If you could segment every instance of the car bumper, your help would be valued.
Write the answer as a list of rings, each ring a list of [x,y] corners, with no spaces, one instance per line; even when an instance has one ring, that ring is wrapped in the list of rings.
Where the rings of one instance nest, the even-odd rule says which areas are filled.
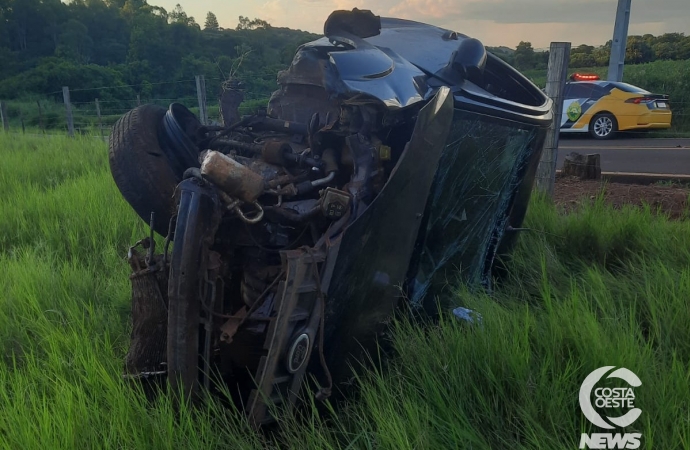
[[[667,129],[671,127],[672,119],[672,113],[669,111],[655,111],[646,114],[640,115],[637,120],[637,124],[630,124],[626,129]],[[622,126],[620,130],[624,130]]]

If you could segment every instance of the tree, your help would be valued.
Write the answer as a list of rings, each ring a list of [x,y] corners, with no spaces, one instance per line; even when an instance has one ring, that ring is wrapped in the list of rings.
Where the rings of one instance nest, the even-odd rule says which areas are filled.
[[[87,26],[76,20],[71,19],[63,26],[63,30],[59,37],[59,44],[56,50],[56,54],[79,63],[88,63],[90,59],[91,53],[93,46],[93,41],[88,34]]]
[[[122,102],[121,108],[129,107],[135,91],[149,98],[184,98],[195,96],[195,85],[188,81],[199,72],[211,77],[235,73],[248,81],[248,87],[256,97],[268,97],[275,88],[275,73],[286,68],[298,46],[318,37],[306,32],[271,28],[269,23],[260,19],[243,18],[240,32],[221,29],[213,12],[206,15],[205,28],[216,31],[205,33],[180,6],[167,10],[149,4],[150,0],[0,0],[0,80],[0,97],[10,99],[40,95],[60,90],[63,85],[75,87],[74,97],[89,103],[95,97]],[[93,87],[114,86],[121,84],[133,87],[101,92],[89,90]]]
[[[179,24],[191,27],[198,27],[195,21],[194,17],[188,16],[179,3],[173,10],[168,16],[169,23],[174,24]]]
[[[516,68],[521,70],[533,68],[535,59],[535,53],[531,43],[522,41],[517,45],[514,55],[515,59],[515,64]]]
[[[611,47],[612,41],[608,41],[605,45],[597,48],[593,51],[592,55],[596,64],[593,65],[602,67],[604,66],[608,66],[610,59],[611,51]]]
[[[256,18],[251,20],[247,17],[239,16],[238,23],[236,30],[252,30],[260,28],[271,28],[270,24],[266,21]]]
[[[250,19],[246,17],[242,16],[239,16],[238,23],[236,30],[242,30],[249,29],[249,27]]]
[[[656,60],[672,60],[677,59],[678,49],[678,45],[668,42],[656,42],[652,48],[654,52]]]
[[[217,31],[220,29],[218,21],[216,16],[213,12],[209,11],[207,14],[204,26],[204,29],[207,30]]]
[[[577,53],[573,53],[570,58],[569,67],[571,68],[575,68],[594,67],[596,64],[595,59],[592,54]]]
[[[639,36],[629,36],[627,42],[625,62],[629,64],[639,64],[654,61],[654,52],[652,48],[644,38]]]

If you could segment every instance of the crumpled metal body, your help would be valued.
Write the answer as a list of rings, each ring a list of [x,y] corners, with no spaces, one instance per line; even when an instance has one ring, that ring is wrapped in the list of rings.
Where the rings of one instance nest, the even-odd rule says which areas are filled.
[[[374,355],[391,319],[403,300],[414,310],[436,313],[439,299],[452,297],[453,284],[490,288],[495,259],[511,250],[526,211],[547,130],[552,121],[551,100],[524,76],[486,51],[481,43],[464,35],[425,24],[356,13],[337,15],[327,22],[327,37],[300,46],[290,67],[278,75],[279,89],[272,95],[265,113],[249,116],[210,140],[203,166],[182,183],[169,285],[168,369],[188,391],[196,390],[200,371],[195,365],[201,347],[207,361],[213,354],[234,386],[253,423],[260,425],[270,420],[269,407],[285,400],[292,405],[308,371],[325,383],[316,397],[323,399],[351,376],[351,367],[364,358],[363,350]],[[468,310],[452,305],[457,318],[472,322],[475,318]],[[210,264],[207,255],[217,255],[218,264]],[[200,316],[205,335],[198,334]]]

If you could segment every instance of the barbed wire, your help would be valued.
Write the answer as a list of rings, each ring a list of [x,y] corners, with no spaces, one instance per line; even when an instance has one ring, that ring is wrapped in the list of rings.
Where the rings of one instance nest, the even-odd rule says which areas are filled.
[[[101,91],[106,90],[123,89],[127,88],[155,86],[188,83],[193,85],[196,83],[196,79],[181,79],[181,80],[157,82],[145,82],[134,84],[115,85],[109,86],[104,86],[89,88],[78,88],[69,90],[70,93],[75,92]],[[277,75],[276,71],[272,69],[264,69],[264,71],[254,71],[250,72],[252,78],[262,78],[266,77],[275,79]],[[226,81],[226,79],[221,77],[205,77],[205,81]],[[43,94],[47,96],[49,95],[62,94],[63,90],[57,90]],[[242,76],[237,77],[242,79]]]

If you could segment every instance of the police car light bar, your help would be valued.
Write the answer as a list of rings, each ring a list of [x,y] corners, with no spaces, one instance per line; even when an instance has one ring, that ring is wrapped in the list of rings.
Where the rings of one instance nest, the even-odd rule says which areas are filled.
[[[595,74],[584,74],[576,73],[571,76],[571,80],[576,81],[593,81],[600,80],[599,76]]]

